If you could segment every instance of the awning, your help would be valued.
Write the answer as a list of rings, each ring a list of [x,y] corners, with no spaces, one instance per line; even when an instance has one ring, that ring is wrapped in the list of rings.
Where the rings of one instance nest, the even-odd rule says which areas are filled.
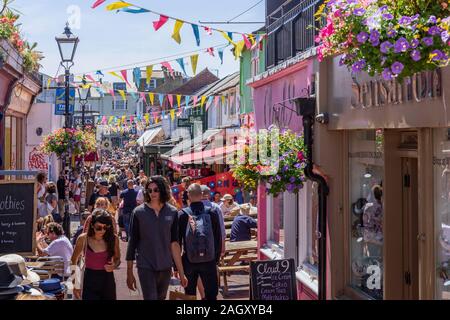
[[[202,134],[196,137],[192,140],[184,140],[181,142],[169,152],[164,155],[164,158],[170,158],[178,156],[181,153],[186,154],[191,153],[192,149],[197,147],[201,145],[205,142],[211,141],[214,136],[218,135],[223,133],[223,129],[209,129]]]
[[[181,165],[195,163],[201,163],[205,162],[210,164],[215,163],[226,164],[226,156],[238,150],[238,145],[230,145],[232,146],[221,147],[197,152],[193,152],[180,156],[173,156],[168,159],[173,162]]]
[[[137,144],[140,146],[145,146],[149,144],[163,131],[162,127],[156,127],[158,128],[153,128],[148,130],[143,133],[141,137],[137,140]]]

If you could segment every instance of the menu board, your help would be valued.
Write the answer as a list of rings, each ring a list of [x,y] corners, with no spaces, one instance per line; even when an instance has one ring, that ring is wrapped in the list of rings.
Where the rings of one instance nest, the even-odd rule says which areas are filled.
[[[0,181],[0,255],[12,253],[23,254],[33,254],[35,247],[35,226],[37,199],[35,181],[19,181]]]
[[[294,259],[286,259],[284,260],[279,260],[257,261],[251,262],[250,268],[251,288],[251,300],[297,300],[297,293],[295,271],[295,264]]]

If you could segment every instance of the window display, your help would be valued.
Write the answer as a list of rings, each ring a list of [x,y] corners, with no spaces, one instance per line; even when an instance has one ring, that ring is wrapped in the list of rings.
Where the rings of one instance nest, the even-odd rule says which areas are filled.
[[[351,278],[351,286],[376,299],[383,299],[382,277],[383,273],[383,197],[383,134],[381,130],[368,130],[366,131],[356,131],[350,134],[349,149],[349,155],[350,209],[351,232],[350,236]]]
[[[437,234],[436,255],[437,260],[436,281],[436,298],[450,300],[450,130],[446,129],[436,129],[434,135],[434,156],[433,161],[436,193],[435,191],[435,226]]]
[[[272,226],[269,238],[273,243],[278,244],[282,249],[284,246],[284,208],[284,194],[280,194],[279,196],[273,199],[273,204],[271,212],[272,216]]]

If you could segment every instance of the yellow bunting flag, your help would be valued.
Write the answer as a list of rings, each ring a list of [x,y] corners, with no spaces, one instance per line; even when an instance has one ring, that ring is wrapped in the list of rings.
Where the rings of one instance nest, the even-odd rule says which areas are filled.
[[[149,94],[150,104],[150,105],[154,105],[154,93],[149,93],[148,96]]]
[[[176,20],[172,37],[179,45],[181,42],[181,38],[180,31],[184,23],[184,22],[180,20]]]
[[[113,122],[114,118],[115,117],[111,116],[110,115],[108,124],[111,124]]]
[[[174,120],[175,116],[175,110],[173,109],[171,110],[170,111],[170,117],[172,121]]]
[[[225,106],[226,99],[225,96],[222,96],[221,99],[222,103],[222,107]]]
[[[146,83],[149,84],[150,84],[151,76],[152,78],[153,69],[153,65],[149,66],[147,66],[146,69]]]
[[[156,125],[159,121],[158,116],[156,116],[155,119],[154,118]]]
[[[206,96],[202,96],[201,99],[201,107],[203,107],[205,102],[207,98]]]
[[[236,46],[236,43],[230,38],[226,32],[222,31],[220,31],[220,32],[225,39],[235,46]]]
[[[131,6],[132,6],[132,4],[121,1],[118,1],[106,6],[106,10],[110,11],[119,9],[124,8]]]
[[[248,35],[248,37],[251,42],[252,46],[255,44],[255,40],[253,35]]]
[[[125,92],[124,90],[118,90],[119,93],[124,101],[126,101],[126,97]]]
[[[147,124],[149,124],[149,114],[145,114],[144,117]]]
[[[198,62],[199,54],[195,54],[197,55],[193,55],[190,57],[192,68],[192,72],[193,70],[194,75],[196,75],[197,67]]]
[[[122,121],[125,122],[126,118],[126,116],[124,114],[122,117]]]
[[[122,77],[118,74],[115,72],[109,72],[107,73],[118,78],[122,80],[123,81],[124,81],[123,77]]]
[[[51,84],[52,80],[50,77],[47,81],[47,88],[48,90]]]
[[[182,96],[180,95],[178,95],[176,96],[177,100],[177,106],[180,107],[181,105],[181,100]]]
[[[235,60],[239,59],[241,57],[243,49],[244,49],[245,45],[245,41],[243,40],[239,42],[238,42],[235,47],[234,52],[235,56]]]
[[[118,119],[117,124],[117,126],[120,126],[121,122],[121,119]]]

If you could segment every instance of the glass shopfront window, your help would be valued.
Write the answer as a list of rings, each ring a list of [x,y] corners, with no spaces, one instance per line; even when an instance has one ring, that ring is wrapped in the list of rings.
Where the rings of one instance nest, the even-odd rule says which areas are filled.
[[[284,247],[285,236],[284,231],[284,195],[280,194],[277,198],[273,198],[270,212],[271,216],[271,222],[269,235],[269,239],[272,243],[277,244],[280,248]]]
[[[450,300],[450,129],[436,129],[434,132],[434,156],[433,160],[435,189],[435,216],[436,244],[436,264],[437,268],[436,273],[436,298],[441,299]]]
[[[349,145],[349,168],[350,222],[350,246],[351,286],[375,299],[383,299],[383,232],[382,228],[383,220],[383,196],[382,196],[384,164],[383,155],[383,135],[382,130],[365,130],[363,131],[355,131],[350,134]]]

